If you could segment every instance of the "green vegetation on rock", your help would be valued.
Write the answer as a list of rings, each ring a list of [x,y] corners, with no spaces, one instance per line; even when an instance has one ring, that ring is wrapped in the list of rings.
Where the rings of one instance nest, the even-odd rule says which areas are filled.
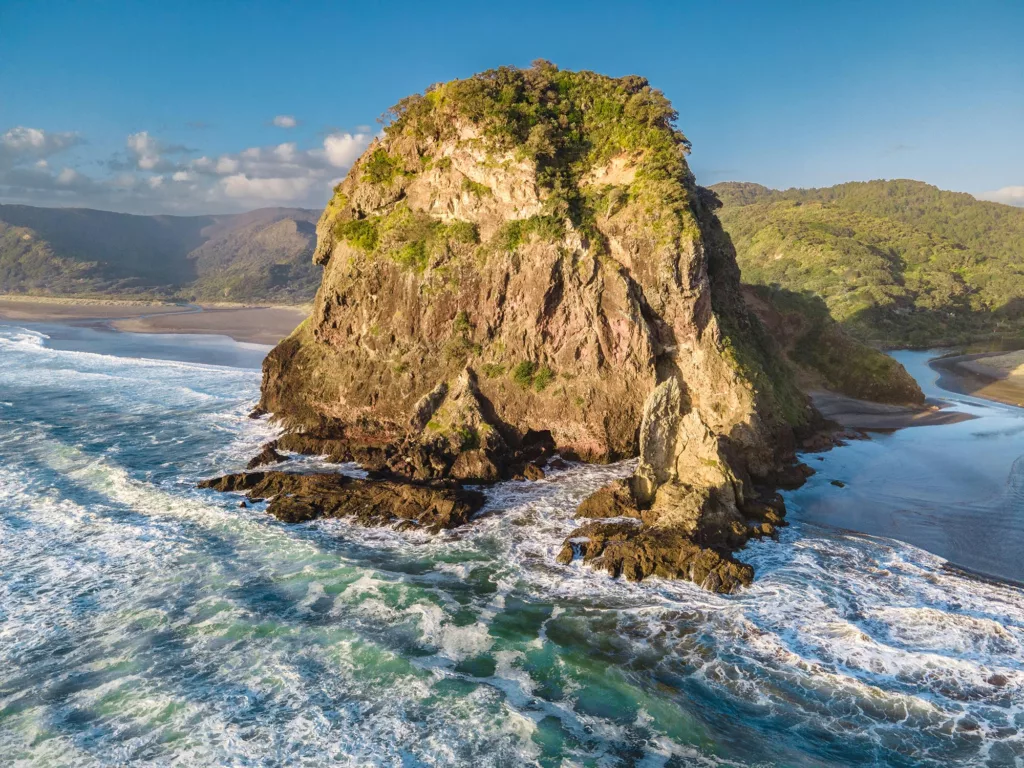
[[[400,204],[385,214],[364,219],[339,219],[334,226],[334,236],[369,254],[389,258],[404,268],[423,273],[432,258],[459,245],[475,245],[479,239],[477,228],[472,222],[458,221],[446,224],[422,212],[412,210],[406,205]]]
[[[549,62],[537,61],[531,69],[503,67],[469,78],[432,86],[425,94],[406,97],[389,112],[391,121],[385,130],[391,138],[407,130],[417,137],[431,136],[440,142],[453,139],[457,125],[467,120],[481,129],[493,153],[511,152],[536,166],[538,183],[547,191],[544,215],[570,220],[576,228],[590,229],[595,215],[582,182],[588,171],[620,154],[638,154],[638,167],[631,193],[653,208],[673,207],[679,217],[688,218],[686,185],[692,182],[684,157],[690,144],[674,126],[677,115],[667,98],[640,77],[610,78],[590,71],[562,71]],[[664,234],[670,238],[683,230],[682,226]]]
[[[725,204],[720,216],[734,243],[745,282],[820,295],[835,318],[857,338],[886,346],[926,346],[1000,337],[1024,340],[1024,210],[978,200],[967,194],[947,192],[919,182],[900,180],[842,184],[831,188],[776,191],[753,184],[727,183],[712,187]]]
[[[824,388],[860,399],[897,404],[922,404],[925,397],[916,382],[898,362],[889,356],[851,337],[831,316],[823,300],[809,293],[800,294],[782,289],[765,286],[746,286],[747,303],[761,321],[781,350],[797,368],[805,388],[811,389]]]
[[[511,374],[512,379],[516,384],[525,389],[533,389],[538,392],[542,392],[556,377],[555,373],[548,365],[540,365],[532,361],[522,361],[512,369]]]
[[[363,179],[375,184],[389,184],[397,174],[402,173],[401,162],[392,157],[383,149],[377,149],[370,156],[363,166]]]

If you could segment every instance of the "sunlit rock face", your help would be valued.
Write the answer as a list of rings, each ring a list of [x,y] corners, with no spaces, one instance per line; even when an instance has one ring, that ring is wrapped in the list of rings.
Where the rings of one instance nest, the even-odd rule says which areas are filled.
[[[714,213],[718,199],[696,184],[685,160],[689,143],[675,127],[676,115],[668,101],[641,77],[611,78],[540,63],[527,70],[501,69],[434,87],[395,106],[387,128],[340,183],[318,224],[317,261],[326,267],[311,317],[271,353],[265,365],[261,407],[310,440],[340,441],[375,456],[377,468],[417,479],[495,480],[517,475],[552,452],[597,463],[640,456],[629,494],[645,534],[664,544],[644,551],[677,550],[674,536],[725,555],[752,535],[769,532],[754,488],[770,484],[792,453],[792,430],[812,415],[785,362],[776,356],[760,324],[749,316],[740,293],[735,254]],[[638,578],[653,573],[696,578],[718,562],[704,557],[692,575],[683,564],[668,570],[649,557],[645,567],[610,568]],[[726,560],[729,573],[708,586],[727,590],[748,579]],[[622,563],[629,555],[594,546],[578,554]],[[620,550],[636,537],[608,537]]]

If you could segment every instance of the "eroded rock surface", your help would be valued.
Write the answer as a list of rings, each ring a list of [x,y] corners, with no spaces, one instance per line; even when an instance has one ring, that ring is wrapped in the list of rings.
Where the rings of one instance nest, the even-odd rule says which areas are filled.
[[[674,125],[676,115],[664,96],[640,77],[610,78],[587,72],[564,72],[542,61],[529,70],[505,68],[436,86],[395,106],[385,132],[355,164],[320,218],[315,259],[326,267],[311,317],[267,357],[259,412],[270,412],[293,431],[278,444],[282,450],[322,453],[419,481],[450,479],[473,483],[540,475],[543,461],[556,450],[566,457],[601,462],[640,456],[639,470],[628,486],[639,525],[628,523],[579,550],[582,556],[635,578],[653,574],[695,579],[717,590],[748,582],[750,570],[727,557],[754,529],[744,511],[792,460],[795,428],[808,422],[814,411],[795,385],[792,370],[743,302],[733,248],[716,217],[717,197],[696,184],[685,160],[690,145]],[[617,509],[625,503],[612,492],[583,506]]]
[[[454,487],[439,487],[384,480],[365,480],[334,473],[300,474],[276,471],[232,474],[201,482],[199,487],[225,492],[244,492],[250,501],[269,500],[268,512],[284,522],[298,523],[320,518],[351,518],[363,525],[380,526],[415,527],[434,532],[463,525],[483,505],[484,497],[480,492]]]

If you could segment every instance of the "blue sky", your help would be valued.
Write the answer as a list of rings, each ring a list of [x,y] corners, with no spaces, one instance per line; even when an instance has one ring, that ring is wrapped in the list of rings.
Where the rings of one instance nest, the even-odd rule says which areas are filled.
[[[267,205],[322,206],[333,184],[379,128],[375,120],[390,104],[429,85],[504,64],[524,66],[543,57],[566,69],[593,69],[610,75],[641,74],[666,93],[680,113],[679,126],[693,143],[692,166],[700,183],[745,179],[776,187],[829,185],[848,180],[907,177],[1024,206],[1024,1],[773,2],[732,1],[590,2],[291,2],[50,2],[46,0],[0,0],[0,200],[170,213],[242,210]]]

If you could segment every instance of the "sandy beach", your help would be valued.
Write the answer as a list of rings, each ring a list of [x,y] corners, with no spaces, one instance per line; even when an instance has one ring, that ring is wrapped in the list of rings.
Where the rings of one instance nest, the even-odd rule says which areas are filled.
[[[941,374],[937,384],[948,390],[1017,406],[1024,406],[1024,351],[1014,351],[961,355],[942,358],[932,361],[931,366]]]
[[[958,423],[975,417],[963,412],[946,410],[937,404],[927,404],[923,406],[906,406],[885,404],[861,400],[830,392],[818,390],[809,393],[815,406],[823,416],[836,422],[849,429],[885,431],[917,426],[929,426]]]
[[[288,335],[309,314],[307,307],[241,307],[203,306],[137,301],[7,296],[0,296],[0,320],[27,322],[66,322],[76,324],[103,325],[122,331],[139,333],[184,334],[214,334],[228,336],[237,341],[273,345]]]
[[[40,297],[8,296],[0,296],[0,319],[33,322],[67,321],[130,318],[154,314],[164,314],[196,311],[194,306],[168,303],[104,299],[79,299]]]
[[[256,307],[252,308],[204,308],[200,311],[157,315],[117,320],[111,324],[117,330],[142,333],[222,334],[240,341],[271,345],[276,344],[291,333],[308,316],[308,309],[288,307]]]

